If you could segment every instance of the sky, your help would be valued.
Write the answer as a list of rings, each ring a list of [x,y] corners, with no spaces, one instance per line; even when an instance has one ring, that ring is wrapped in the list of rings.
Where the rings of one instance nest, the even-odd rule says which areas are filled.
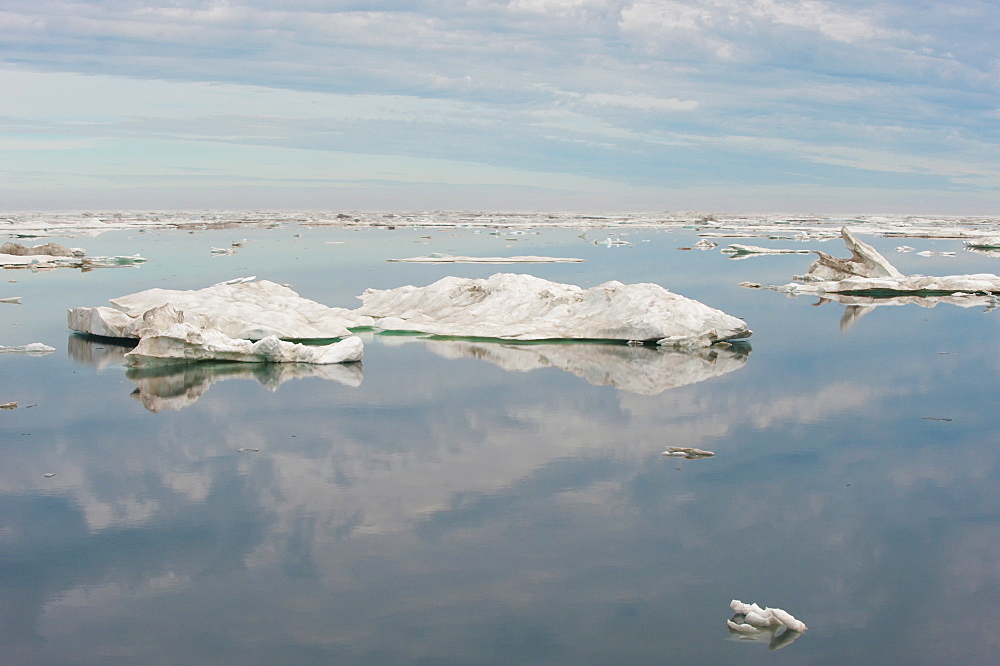
[[[0,210],[173,209],[674,211],[1000,215],[1000,3],[995,0],[894,0],[887,2],[800,0],[452,0],[379,2],[323,0],[4,0],[0,7]]]

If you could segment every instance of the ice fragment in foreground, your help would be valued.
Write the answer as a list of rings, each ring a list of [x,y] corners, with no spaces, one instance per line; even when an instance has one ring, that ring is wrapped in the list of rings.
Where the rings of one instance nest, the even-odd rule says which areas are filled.
[[[497,274],[485,279],[446,277],[426,287],[407,286],[386,290],[367,290],[361,297],[364,305],[355,312],[374,318],[376,328],[389,331],[412,331],[444,336],[529,340],[559,339],[632,340],[655,341],[662,345],[689,346],[708,346],[718,341],[748,337],[751,333],[745,322],[701,303],[670,292],[659,285],[644,283],[627,285],[613,281],[589,289],[549,281],[529,275]]]

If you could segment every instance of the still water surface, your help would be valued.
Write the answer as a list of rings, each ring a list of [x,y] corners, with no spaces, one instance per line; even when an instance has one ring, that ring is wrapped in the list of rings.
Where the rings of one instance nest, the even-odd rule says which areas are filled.
[[[1000,593],[1000,405],[997,313],[982,308],[885,306],[852,320],[845,306],[738,287],[745,280],[781,285],[806,270],[811,257],[796,254],[734,261],[716,251],[680,251],[698,239],[691,230],[615,232],[631,245],[594,246],[606,234],[559,229],[515,234],[469,230],[318,229],[291,225],[280,228],[106,233],[96,238],[54,239],[99,254],[141,254],[151,261],[135,269],[3,271],[0,296],[21,295],[24,305],[0,304],[0,345],[46,342],[59,350],[46,356],[0,355],[0,403],[18,401],[18,409],[0,411],[0,649],[2,663],[651,663],[992,663],[1000,647],[994,612]],[[120,366],[125,348],[69,334],[64,310],[152,287],[199,288],[244,274],[289,284],[302,295],[332,306],[354,307],[363,289],[427,284],[443,275],[486,276],[505,270],[589,287],[607,280],[654,282],[747,320],[754,332],[748,347],[697,354],[594,345],[509,345],[366,334],[363,364],[337,367],[209,365],[143,375]],[[736,640],[725,627],[733,598],[784,608],[810,626],[794,643],[772,652],[766,640]],[[931,274],[1000,272],[1000,260],[961,251],[960,241],[907,239],[916,249],[959,250],[955,258],[895,253],[900,241],[865,237],[904,271]],[[385,261],[431,252],[487,256],[529,254],[585,258],[586,263],[507,266],[402,264]],[[660,455],[670,445],[712,450],[713,458],[689,461]],[[209,249],[248,239],[235,256],[211,257]],[[844,257],[842,243],[800,245]],[[747,243],[788,248],[790,242],[753,239]]]

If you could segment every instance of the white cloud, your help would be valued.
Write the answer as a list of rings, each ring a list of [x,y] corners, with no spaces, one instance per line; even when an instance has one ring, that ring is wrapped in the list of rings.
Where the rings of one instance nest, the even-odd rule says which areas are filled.
[[[583,96],[584,101],[595,105],[624,107],[652,111],[689,111],[698,107],[699,103],[694,100],[682,100],[674,98],[660,98],[644,94],[636,94],[626,95],[602,93],[591,93]]]

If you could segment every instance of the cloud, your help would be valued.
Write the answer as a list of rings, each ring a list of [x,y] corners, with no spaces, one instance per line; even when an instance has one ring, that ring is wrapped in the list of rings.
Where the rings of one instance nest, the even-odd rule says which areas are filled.
[[[995,41],[988,27],[1000,20],[1000,10],[988,4],[829,2],[817,0],[456,0],[442,3],[410,2],[387,9],[381,3],[296,0],[278,5],[254,0],[91,3],[11,0],[0,13],[0,77],[9,91],[0,120],[7,146],[66,141],[149,139],[198,144],[207,154],[226,144],[445,160],[503,170],[600,179],[610,186],[688,188],[709,180],[737,188],[764,181],[791,188],[816,178],[815,165],[837,166],[841,184],[858,183],[869,171],[922,176],[905,187],[926,188],[925,174],[935,174],[945,189],[971,174],[997,171]],[[879,160],[819,157],[863,149],[882,156]],[[989,178],[975,181],[985,204],[998,198]],[[737,167],[754,149],[762,149],[755,172]]]

